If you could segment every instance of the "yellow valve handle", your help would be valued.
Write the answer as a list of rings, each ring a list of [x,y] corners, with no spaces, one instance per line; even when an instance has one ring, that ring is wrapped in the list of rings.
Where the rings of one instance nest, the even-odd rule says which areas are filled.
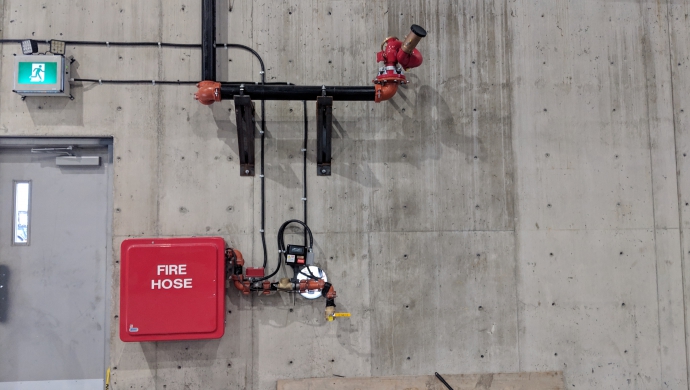
[[[110,372],[111,371],[109,367],[106,372],[105,385],[105,390],[109,390]]]
[[[334,313],[334,317],[351,317],[351,313]]]

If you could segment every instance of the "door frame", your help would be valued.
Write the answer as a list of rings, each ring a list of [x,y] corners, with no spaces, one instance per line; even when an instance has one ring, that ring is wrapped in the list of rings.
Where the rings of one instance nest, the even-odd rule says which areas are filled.
[[[113,254],[113,220],[114,172],[113,162],[114,150],[114,137],[55,137],[51,136],[39,137],[0,136],[0,149],[7,148],[27,149],[34,147],[56,147],[77,146],[84,149],[95,148],[100,149],[107,148],[106,180],[107,184],[106,215],[106,255],[105,284],[103,288],[105,313],[103,320],[105,334],[103,364],[104,370],[102,374],[105,381],[106,371],[110,364],[110,346],[111,324],[110,316],[112,309],[112,300]]]

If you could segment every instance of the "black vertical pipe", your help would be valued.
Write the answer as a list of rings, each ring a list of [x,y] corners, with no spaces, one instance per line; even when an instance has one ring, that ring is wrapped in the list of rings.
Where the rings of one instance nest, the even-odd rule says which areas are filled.
[[[216,53],[215,46],[216,28],[215,24],[216,14],[216,0],[202,0],[202,29],[201,33],[202,41],[202,71],[201,80],[208,81],[216,81]]]

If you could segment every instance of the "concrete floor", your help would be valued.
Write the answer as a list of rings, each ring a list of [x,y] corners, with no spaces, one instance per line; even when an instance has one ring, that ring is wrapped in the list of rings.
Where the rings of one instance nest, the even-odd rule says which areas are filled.
[[[328,272],[338,292],[338,308],[353,315],[329,324],[322,319],[323,305],[279,296],[246,298],[229,292],[226,335],[221,340],[123,344],[117,334],[119,255],[114,256],[111,351],[112,389],[273,389],[278,378],[564,370],[568,389],[688,389],[686,281],[690,238],[683,229],[690,227],[690,173],[690,132],[690,0],[316,1],[218,1],[218,41],[248,44],[265,58],[268,80],[307,85],[368,85],[377,71],[374,55],[384,37],[405,34],[412,22],[424,26],[430,34],[419,46],[426,62],[408,75],[412,83],[388,103],[334,103],[333,177],[315,176],[314,103],[310,101],[309,222],[315,233],[317,260]],[[11,92],[12,58],[20,46],[5,44],[0,63],[0,136],[115,136],[114,248],[129,236],[221,235],[254,265],[260,264],[259,178],[239,178],[233,103],[202,106],[191,99],[195,89],[189,86],[73,85],[75,100],[39,98],[23,100]],[[134,1],[0,0],[1,37],[76,40],[200,43],[200,2],[185,0]],[[267,103],[268,134],[266,160],[269,262],[275,264],[275,231],[284,220],[301,216],[302,102]],[[196,80],[200,74],[200,50],[189,49],[68,46],[76,61],[74,78]],[[258,65],[247,52],[219,50],[220,80],[259,80]]]

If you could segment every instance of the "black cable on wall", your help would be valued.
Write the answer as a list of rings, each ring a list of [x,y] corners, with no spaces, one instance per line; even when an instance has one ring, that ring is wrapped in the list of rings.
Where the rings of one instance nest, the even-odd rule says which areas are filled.
[[[303,221],[306,226],[308,224],[307,217],[307,154],[308,132],[308,123],[307,104],[306,100],[303,101],[304,121],[304,139],[302,151],[303,153],[303,194],[302,201],[303,199],[304,216]],[[304,236],[305,246],[307,245],[307,232],[305,228],[304,232]]]

